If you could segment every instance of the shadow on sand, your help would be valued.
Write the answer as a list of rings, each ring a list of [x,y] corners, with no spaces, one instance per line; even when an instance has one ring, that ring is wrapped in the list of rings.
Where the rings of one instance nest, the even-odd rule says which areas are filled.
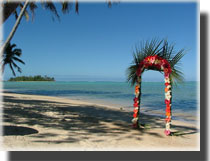
[[[32,128],[25,127],[21,126],[4,126],[3,129],[3,136],[14,135],[24,135],[37,134],[38,132],[38,131]]]
[[[141,135],[147,134],[156,137],[164,137],[159,134],[152,131],[147,128],[138,130],[132,129],[131,125],[132,113],[128,112],[110,109],[106,108],[102,108],[92,105],[93,106],[85,105],[75,105],[68,103],[63,103],[50,101],[38,100],[30,100],[22,98],[18,98],[9,96],[4,96],[3,99],[4,107],[3,114],[4,123],[14,124],[18,126],[5,126],[5,135],[21,135],[36,134],[29,137],[37,138],[36,142],[49,142],[43,139],[52,136],[57,136],[58,134],[50,132],[40,133],[35,129],[29,128],[27,127],[32,127],[33,125],[37,125],[46,128],[54,128],[58,130],[65,130],[68,134],[67,139],[57,140],[53,143],[70,143],[79,141],[82,139],[90,139],[92,134],[97,134],[97,136],[117,136],[117,140],[125,139],[120,135],[127,133],[126,137],[136,138],[137,140],[141,139]],[[141,113],[141,120],[149,124],[149,128],[162,128],[164,132],[165,125],[164,121],[158,116],[151,116]],[[175,126],[171,126],[175,132],[182,131],[186,131],[182,135],[197,133],[197,129],[192,127],[182,126]],[[112,123],[115,127],[110,128],[107,124]],[[131,130],[135,131],[136,135],[130,134]],[[93,140],[97,142],[104,141],[99,139]],[[47,113],[51,113],[51,115],[47,115]],[[78,140],[78,135],[80,137]],[[23,126],[25,127],[18,127]]]

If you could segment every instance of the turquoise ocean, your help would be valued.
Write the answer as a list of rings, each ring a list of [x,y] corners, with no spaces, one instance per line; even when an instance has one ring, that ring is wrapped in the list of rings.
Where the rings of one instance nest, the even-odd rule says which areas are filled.
[[[100,81],[98,82],[74,81],[70,82],[66,81],[58,81],[54,82],[3,82],[3,89],[8,92],[24,94],[29,94],[49,96],[63,97],[69,99],[78,100],[108,105],[114,105],[119,108],[120,107],[126,110],[133,110],[134,87],[131,87],[128,83],[124,82],[104,82]],[[172,113],[181,115],[175,115],[175,119],[184,119],[182,114],[186,114],[189,116],[188,118],[196,116],[199,110],[198,89],[198,82],[185,82],[173,87],[172,92],[173,95],[172,100]],[[164,99],[165,101],[164,86],[164,82],[143,82],[142,85],[141,109],[145,112],[153,111],[157,114],[163,114],[165,110],[165,106]]]

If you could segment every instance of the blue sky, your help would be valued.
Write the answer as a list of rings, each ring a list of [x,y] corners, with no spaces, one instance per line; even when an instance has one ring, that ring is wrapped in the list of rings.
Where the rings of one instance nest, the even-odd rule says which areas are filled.
[[[68,14],[64,15],[60,13],[61,18],[60,22],[56,20],[52,21],[52,15],[49,11],[43,10],[41,6],[37,9],[34,21],[27,21],[23,18],[11,42],[17,44],[17,47],[22,49],[23,54],[21,58],[27,65],[21,65],[22,70],[21,74],[17,73],[17,76],[28,75],[46,75],[55,77],[56,80],[104,80],[125,81],[125,71],[132,61],[132,53],[134,48],[142,41],[154,38],[167,38],[170,43],[175,43],[176,51],[184,47],[189,51],[182,60],[182,68],[185,75],[185,79],[189,81],[198,79],[196,73],[198,67],[197,62],[197,38],[197,11],[197,3],[123,3],[123,2],[108,8],[106,3],[80,3],[79,10],[79,15],[75,14],[74,9]],[[146,81],[163,81],[163,76],[158,72],[152,71],[144,72],[143,79]],[[6,38],[15,22],[14,17],[10,17],[4,25],[4,37]],[[7,79],[13,75],[8,66],[5,69],[4,79]],[[57,9],[60,11],[60,4]]]

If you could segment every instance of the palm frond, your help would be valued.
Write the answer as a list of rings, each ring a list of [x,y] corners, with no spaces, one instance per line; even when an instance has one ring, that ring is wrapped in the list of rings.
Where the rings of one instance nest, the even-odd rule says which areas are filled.
[[[27,22],[29,19],[29,14],[27,10],[27,8],[24,12],[24,16]],[[21,5],[19,5],[21,9],[25,6],[21,3],[19,4]]]
[[[152,56],[157,55],[168,61],[171,67],[172,71],[171,75],[170,76],[172,83],[172,85],[178,83],[182,82],[184,79],[184,78],[183,74],[179,68],[179,62],[181,59],[185,54],[186,53],[184,49],[182,49],[177,53],[175,53],[174,48],[174,44],[170,45],[166,39],[160,40],[156,39],[152,39],[151,41],[142,42],[140,47],[135,47],[135,51],[133,53],[133,60],[130,67],[127,68],[126,72],[127,78],[127,82],[131,84],[132,85],[134,85],[137,80],[136,72],[141,61],[142,61],[148,56]],[[158,71],[161,72],[162,74],[162,71]]]
[[[134,52],[133,55],[133,60],[134,58],[133,63],[134,64],[138,65],[139,63],[139,59],[137,58],[137,54],[136,56]]]
[[[137,78],[136,71],[138,67],[138,66],[135,65],[131,65],[126,71],[127,77],[127,83],[128,81],[131,85],[131,86],[135,85]]]
[[[69,11],[72,6],[72,2],[64,1],[62,2],[61,3],[62,7],[62,11],[64,14],[69,12]]]
[[[138,46],[135,47],[135,51],[133,53],[133,60],[130,67],[128,68],[126,72],[127,78],[127,82],[131,84],[132,85],[134,85],[137,80],[136,72],[141,61],[142,61],[148,56],[153,56],[157,54],[159,54],[160,50],[161,50],[160,46],[163,41],[163,40],[160,41],[156,39],[152,39],[149,43],[149,41],[143,42]]]
[[[18,73],[19,71],[21,74],[22,71],[20,67],[13,61],[11,63],[14,67],[18,69]]]
[[[15,19],[17,20],[18,16],[18,14],[16,10],[12,13],[15,15]]]
[[[45,1],[43,5],[45,9],[49,10],[55,15],[58,20],[60,20],[60,17],[54,4],[52,1],[46,1],[46,3]]]
[[[13,57],[13,59],[23,64],[25,64],[25,62],[24,62],[20,59],[16,57]]]
[[[11,69],[14,76],[16,76],[16,75],[13,68],[11,62],[9,65]]]
[[[27,10],[25,10],[24,15],[24,16],[27,22],[28,20],[29,22],[29,14]]]
[[[15,66],[20,74],[21,72],[22,74],[22,71],[20,67],[19,66]]]
[[[171,66],[172,67],[179,62],[181,58],[185,55],[185,51],[186,50],[182,49],[172,58],[173,59],[169,61],[169,62]]]
[[[111,2],[109,0],[108,5],[108,7],[111,8],[112,6]]]
[[[20,57],[22,54],[22,50],[20,49],[14,49],[13,51],[14,55],[16,55]]]
[[[178,82],[179,83],[182,83],[184,81],[184,77],[182,72],[176,69],[173,69],[171,75],[170,74],[171,84],[176,86]]]
[[[35,9],[37,9],[38,8],[36,4],[34,2],[30,2],[29,4],[29,8],[31,12],[32,16],[32,22],[34,20],[35,14]]]
[[[11,49],[17,46],[16,44],[12,44],[12,46],[9,42],[8,49]]]
[[[79,13],[79,5],[78,0],[76,0],[75,5],[75,11],[78,15]]]

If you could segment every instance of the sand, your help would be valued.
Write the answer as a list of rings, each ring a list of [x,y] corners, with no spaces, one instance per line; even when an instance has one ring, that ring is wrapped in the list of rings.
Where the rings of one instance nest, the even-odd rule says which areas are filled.
[[[197,120],[198,124],[194,124],[182,121],[172,120],[172,128],[173,136],[165,136],[164,132],[165,126],[164,118],[157,116],[141,113],[141,120],[146,126],[140,129],[133,129],[131,126],[132,113],[121,108],[117,108],[109,105],[103,105],[87,102],[56,97],[7,93],[3,93],[3,105],[2,103],[3,113],[1,113],[4,119],[2,123],[4,132],[1,136],[1,141],[2,143],[1,150],[13,151],[14,150],[36,150],[41,151],[50,150],[57,151],[61,150],[74,151],[126,151],[200,151],[200,143],[199,120]]]

